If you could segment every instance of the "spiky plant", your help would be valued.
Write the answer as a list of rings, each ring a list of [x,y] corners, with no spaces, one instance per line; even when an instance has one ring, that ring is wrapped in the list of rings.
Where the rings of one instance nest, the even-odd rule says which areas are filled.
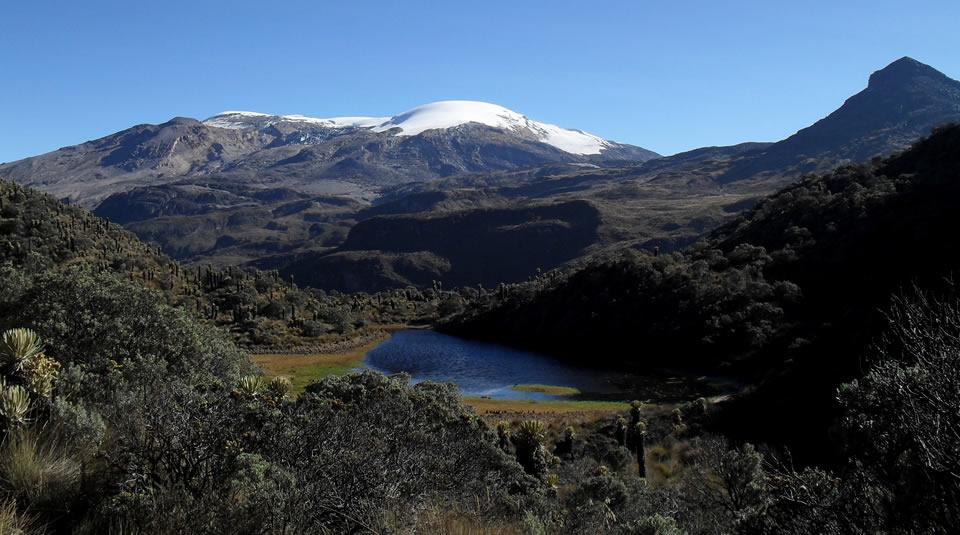
[[[515,435],[518,440],[530,443],[542,443],[546,435],[546,427],[543,421],[537,420],[527,420],[520,423]]]
[[[20,426],[26,423],[30,408],[31,403],[27,390],[17,384],[9,387],[4,387],[0,395],[0,413],[7,421],[9,425],[13,427]]]
[[[42,353],[42,343],[37,333],[30,329],[22,328],[16,328],[5,331],[0,342],[0,356],[3,360],[3,364],[11,367],[14,372],[19,372],[24,363]]]
[[[266,387],[266,394],[272,399],[278,402],[287,398],[292,390],[292,383],[287,377],[277,376],[270,380]]]
[[[546,425],[540,420],[528,420],[519,424],[513,436],[513,442],[516,449],[517,460],[527,473],[543,481],[547,477],[548,462],[545,445],[546,433]]]
[[[237,390],[240,394],[250,398],[258,395],[263,392],[267,384],[263,376],[257,375],[249,375],[241,378],[238,383]]]

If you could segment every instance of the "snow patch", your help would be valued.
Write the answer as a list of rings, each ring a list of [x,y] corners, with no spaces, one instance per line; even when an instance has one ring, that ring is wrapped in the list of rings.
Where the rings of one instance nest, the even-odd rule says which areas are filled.
[[[414,136],[429,130],[447,129],[471,123],[476,123],[508,131],[522,137],[547,144],[569,153],[581,155],[597,154],[615,144],[597,136],[578,130],[566,129],[555,125],[534,121],[521,114],[498,105],[475,101],[452,100],[436,102],[417,107],[393,117],[352,117],[316,118],[299,115],[278,116],[254,112],[232,111],[220,113],[204,121],[206,125],[220,128],[243,129],[262,128],[282,122],[307,124],[318,127],[339,129],[366,128],[376,132],[386,132],[396,129],[395,136]]]

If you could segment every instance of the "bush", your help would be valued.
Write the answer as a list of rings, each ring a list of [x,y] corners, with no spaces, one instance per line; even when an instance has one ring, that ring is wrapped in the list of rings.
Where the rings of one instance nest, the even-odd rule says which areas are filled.
[[[91,399],[104,396],[110,389],[106,386],[108,378],[117,377],[130,384],[156,381],[170,373],[192,381],[222,380],[232,383],[244,370],[251,369],[246,357],[223,333],[212,327],[197,322],[183,311],[164,304],[158,294],[110,274],[95,274],[80,270],[69,270],[62,273],[43,274],[37,277],[32,288],[11,305],[12,317],[8,322],[29,327],[43,334],[46,348],[60,363],[78,365],[87,372],[84,395]]]
[[[627,525],[623,531],[625,535],[682,535],[677,525],[676,521],[672,518],[658,514],[655,514],[632,522]]]

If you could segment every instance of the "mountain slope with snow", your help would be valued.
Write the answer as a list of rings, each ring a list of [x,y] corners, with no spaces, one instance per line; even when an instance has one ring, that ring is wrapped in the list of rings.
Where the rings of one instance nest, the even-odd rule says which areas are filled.
[[[321,119],[299,115],[287,115],[279,116],[256,112],[238,111],[225,111],[203,121],[205,125],[213,127],[240,130],[271,127],[279,123],[287,123],[293,125],[306,125],[324,128],[341,129],[375,127],[389,120],[389,117],[341,117]]]
[[[659,155],[642,148],[608,141],[591,134],[534,121],[521,114],[496,105],[469,101],[446,101],[424,105],[392,117],[347,117],[317,118],[300,115],[276,115],[245,111],[226,111],[202,121],[180,117],[159,125],[138,125],[109,136],[20,161],[0,165],[0,176],[45,190],[57,196],[92,208],[112,195],[144,187],[157,187],[186,179],[236,183],[241,186],[284,187],[321,194],[342,195],[356,199],[373,199],[383,187],[462,174],[514,170],[550,164],[618,165],[643,162]]]
[[[426,104],[392,117],[355,117],[315,118],[298,115],[271,115],[262,113],[233,111],[220,113],[204,121],[207,126],[235,129],[259,129],[285,123],[334,129],[369,129],[374,132],[391,132],[398,136],[414,136],[430,130],[443,130],[474,123],[504,130],[522,138],[544,143],[571,154],[580,155],[597,155],[608,148],[614,148],[617,144],[583,131],[565,128],[532,120],[521,114],[498,105],[477,101],[451,100]]]

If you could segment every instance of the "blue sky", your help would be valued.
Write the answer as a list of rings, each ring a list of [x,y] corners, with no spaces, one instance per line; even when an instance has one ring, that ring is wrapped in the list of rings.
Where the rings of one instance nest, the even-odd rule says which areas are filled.
[[[783,138],[828,113],[865,86],[869,73],[906,54],[960,79],[960,2],[950,1],[708,1],[446,1],[166,1],[162,2],[13,0],[0,5],[0,163],[100,137],[136,124],[162,122],[174,116],[206,117],[226,109],[320,116],[396,114],[422,103],[447,99],[473,99],[498,103],[539,120],[581,129],[667,154],[700,146]]]

